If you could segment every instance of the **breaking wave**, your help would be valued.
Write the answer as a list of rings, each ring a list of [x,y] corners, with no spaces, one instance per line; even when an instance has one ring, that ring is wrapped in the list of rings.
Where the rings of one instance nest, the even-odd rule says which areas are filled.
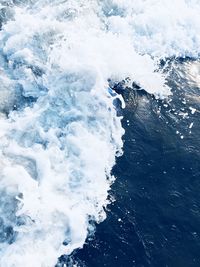
[[[0,0],[1,29],[0,34],[0,120],[0,190],[1,194],[0,213],[0,267],[54,267],[61,255],[70,255],[74,250],[83,246],[88,235],[94,232],[94,222],[98,223],[105,219],[105,213],[110,187],[115,178],[110,174],[115,162],[115,157],[122,154],[122,136],[124,132],[115,105],[115,100],[119,99],[124,106],[123,99],[110,88],[108,80],[118,82],[129,77],[129,81],[133,81],[150,93],[162,98],[170,94],[170,90],[166,84],[164,74],[158,70],[159,59],[171,56],[198,56],[200,22],[199,16],[200,8],[198,1],[177,0],[175,4],[169,1],[115,0],[111,1],[79,0],[54,0],[4,1]]]

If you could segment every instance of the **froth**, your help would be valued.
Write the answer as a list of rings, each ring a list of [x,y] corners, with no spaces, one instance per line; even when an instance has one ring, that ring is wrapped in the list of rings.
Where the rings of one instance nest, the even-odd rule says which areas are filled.
[[[121,155],[123,130],[113,102],[115,98],[121,98],[114,93],[109,93],[108,79],[120,81],[128,77],[150,93],[158,97],[166,97],[170,92],[165,83],[165,78],[157,69],[157,61],[153,56],[170,54],[175,52],[170,43],[162,44],[168,39],[156,39],[156,25],[160,25],[161,29],[165,30],[166,24],[152,18],[153,7],[161,8],[157,1],[153,1],[151,6],[145,1],[122,1],[108,1],[99,3],[98,1],[50,1],[41,0],[15,5],[11,2],[13,20],[8,20],[0,33],[1,66],[3,71],[0,95],[1,112],[6,112],[9,118],[1,117],[0,134],[1,161],[0,190],[4,193],[0,213],[4,232],[0,233],[1,267],[20,267],[24,266],[39,267],[53,267],[62,254],[69,254],[77,248],[82,247],[89,233],[94,230],[91,221],[101,222],[106,216],[104,207],[108,204],[107,196],[114,178],[111,174],[116,155]],[[7,233],[7,240],[3,239],[3,233]],[[178,46],[177,51],[183,51]],[[4,209],[9,203],[9,209]],[[147,13],[146,6],[150,8]]]

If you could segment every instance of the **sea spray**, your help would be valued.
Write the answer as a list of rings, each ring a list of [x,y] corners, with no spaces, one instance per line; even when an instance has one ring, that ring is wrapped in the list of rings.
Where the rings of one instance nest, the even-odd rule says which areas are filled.
[[[165,10],[157,1],[125,1],[42,1],[2,1],[1,6],[7,11],[0,35],[1,103],[0,145],[1,149],[0,174],[1,206],[0,210],[1,224],[0,242],[1,258],[0,262],[3,267],[20,267],[24,266],[37,267],[44,266],[53,267],[62,254],[71,254],[75,249],[83,247],[89,232],[94,230],[90,221],[101,222],[106,216],[104,207],[108,204],[107,196],[114,178],[110,175],[117,155],[122,155],[122,136],[124,132],[114,104],[116,98],[123,102],[121,97],[110,91],[108,80],[119,82],[128,77],[142,88],[158,97],[164,98],[171,92],[165,83],[165,76],[158,69],[158,61],[161,57],[187,55],[197,56],[198,50],[192,49],[199,45],[198,33],[199,26],[195,1],[177,1],[172,18],[168,16],[172,8],[168,2],[164,1]],[[189,21],[193,28],[192,36],[188,36],[187,27],[183,29],[183,21]],[[183,11],[189,8],[193,19],[188,18],[185,12],[178,16],[180,7]],[[179,41],[175,41],[175,36],[171,26],[176,23]],[[161,12],[168,19],[164,22],[154,15]]]

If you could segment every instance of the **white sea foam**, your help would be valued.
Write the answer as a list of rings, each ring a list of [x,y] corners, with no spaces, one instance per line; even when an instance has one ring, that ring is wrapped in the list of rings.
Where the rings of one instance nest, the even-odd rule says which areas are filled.
[[[199,34],[200,30],[200,19],[199,15],[200,9],[200,5],[198,0],[150,0],[147,1],[143,0],[129,0],[125,1],[121,0],[110,0],[104,2],[105,9],[108,14],[110,11],[110,20],[109,29],[115,32],[119,32],[128,35],[132,35],[134,46],[136,50],[140,53],[146,54],[147,53],[154,57],[186,56],[199,57],[200,38]]]
[[[89,232],[93,231],[91,220],[99,222],[106,218],[104,207],[108,204],[107,197],[110,186],[114,179],[111,175],[111,170],[115,162],[115,156],[122,153],[122,136],[124,132],[121,126],[121,118],[117,116],[113,101],[117,96],[109,93],[107,79],[118,81],[129,77],[150,93],[163,97],[169,94],[169,89],[165,84],[164,76],[157,70],[157,57],[186,54],[198,54],[198,38],[196,34],[199,28],[198,2],[192,1],[176,1],[177,12],[173,10],[172,17],[169,1],[100,1],[87,1],[32,0],[28,1],[1,1],[1,8],[10,9],[0,35],[0,63],[1,67],[0,112],[5,115],[0,117],[0,149],[1,153],[0,168],[0,187],[1,193],[0,216],[0,266],[7,267],[53,267],[61,254],[69,254],[75,249],[83,246]],[[188,37],[189,28],[182,29],[187,9],[181,16],[178,7],[188,7],[193,18],[187,17],[186,25],[193,25],[193,36]],[[177,45],[175,45],[174,23],[179,28],[176,32]]]

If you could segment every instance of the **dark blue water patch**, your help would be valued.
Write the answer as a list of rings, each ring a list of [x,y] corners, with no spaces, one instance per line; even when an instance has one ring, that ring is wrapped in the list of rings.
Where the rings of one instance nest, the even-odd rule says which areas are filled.
[[[4,24],[12,17],[12,13],[10,9],[7,7],[8,8],[4,7],[2,8],[0,8],[0,31],[2,28],[3,24]]]
[[[131,108],[132,104],[127,101],[127,106],[123,113],[123,126],[126,131],[124,138],[124,155],[118,159],[113,171],[117,179],[112,188],[112,194],[116,200],[109,208],[107,219],[97,227],[93,240],[89,240],[83,249],[77,251],[75,256],[84,266],[91,267],[110,266],[129,267],[167,267],[193,267],[200,267],[200,178],[200,124],[199,118],[200,102],[193,103],[187,96],[192,94],[200,98],[199,89],[189,87],[186,81],[182,80],[174,68],[168,83],[173,92],[173,96],[166,101],[160,101],[147,94],[134,95],[136,105]],[[196,113],[192,114],[189,109],[191,105],[197,109]],[[189,114],[184,118],[180,115],[181,111]],[[188,126],[193,121],[194,127],[190,130]]]
[[[11,244],[15,241],[17,236],[17,232],[14,229],[15,226],[18,225],[20,219],[21,218],[16,216],[16,212],[18,208],[19,202],[14,194],[7,194],[6,190],[1,190],[0,195],[1,193],[0,212],[0,243],[1,245],[7,243],[7,244]]]

